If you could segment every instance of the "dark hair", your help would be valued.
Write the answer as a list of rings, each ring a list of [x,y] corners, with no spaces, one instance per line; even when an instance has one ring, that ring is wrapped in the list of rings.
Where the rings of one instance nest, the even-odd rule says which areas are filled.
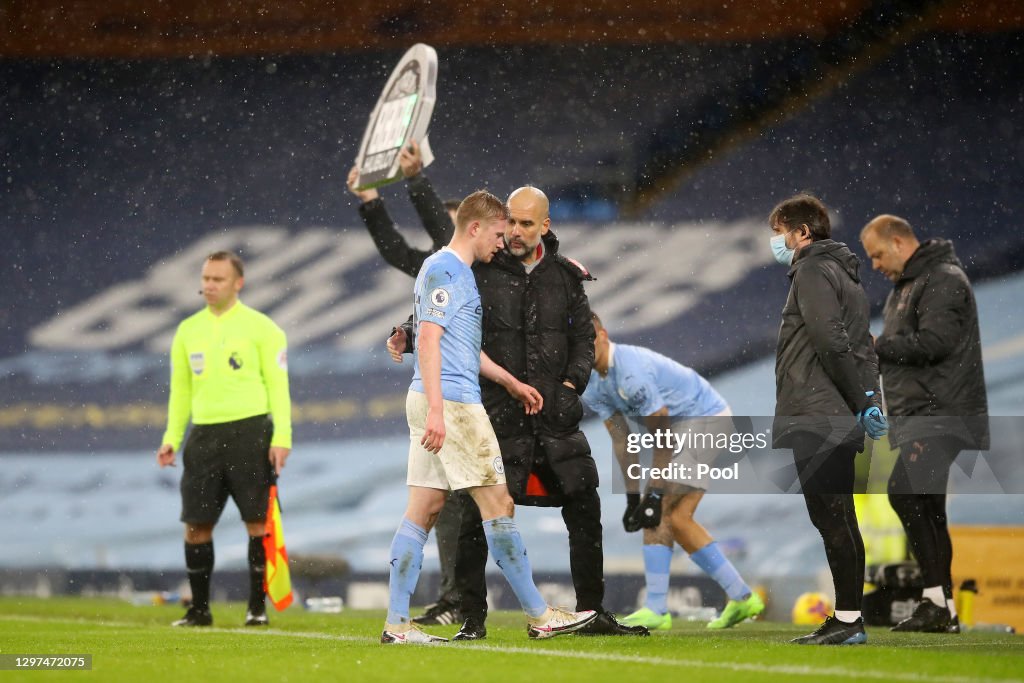
[[[810,194],[802,193],[780,202],[772,211],[769,216],[769,226],[773,227],[778,223],[790,230],[796,229],[805,224],[809,229],[812,241],[831,238],[831,228],[827,210],[824,204],[818,199]]]
[[[229,261],[239,277],[244,277],[244,265],[241,258],[235,253],[221,250],[211,253],[206,260],[209,261]]]
[[[465,198],[459,205],[456,218],[456,228],[463,231],[473,221],[499,218],[503,220],[508,219],[508,210],[505,204],[493,194],[485,190],[478,190]]]

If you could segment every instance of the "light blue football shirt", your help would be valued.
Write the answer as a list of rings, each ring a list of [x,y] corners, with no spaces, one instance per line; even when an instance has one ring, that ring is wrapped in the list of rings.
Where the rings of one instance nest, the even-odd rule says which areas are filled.
[[[610,350],[610,366],[607,376],[602,378],[596,370],[592,370],[590,382],[582,397],[585,404],[605,421],[617,412],[627,417],[645,417],[651,415],[666,406],[670,417],[701,417],[717,415],[729,407],[721,395],[696,371],[656,352],[642,347],[618,344],[612,344]]]
[[[450,248],[446,247],[425,259],[415,283],[414,328],[418,334],[420,322],[427,321],[438,324],[445,329],[440,341],[441,357],[441,386],[443,399],[463,403],[482,403],[479,380],[482,333],[482,311],[481,300],[473,272]],[[410,389],[424,394],[418,350],[414,354],[414,373]]]

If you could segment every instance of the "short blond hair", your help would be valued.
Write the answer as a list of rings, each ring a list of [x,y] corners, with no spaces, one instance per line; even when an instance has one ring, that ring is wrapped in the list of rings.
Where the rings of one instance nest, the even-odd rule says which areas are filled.
[[[478,190],[464,198],[459,205],[456,215],[456,229],[463,232],[471,222],[498,219],[507,220],[509,214],[506,206],[501,200],[491,193],[485,190]]]

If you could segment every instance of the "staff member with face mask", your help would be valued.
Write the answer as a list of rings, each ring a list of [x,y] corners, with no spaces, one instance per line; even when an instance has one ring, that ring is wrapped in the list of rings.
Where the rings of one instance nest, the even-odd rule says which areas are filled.
[[[816,198],[802,193],[778,204],[771,213],[768,222],[774,234],[770,241],[776,260],[789,267],[791,285],[778,338],[776,364],[777,401],[773,431],[773,448],[791,448],[810,519],[822,536],[835,587],[836,611],[815,632],[791,641],[798,644],[861,644],[867,641],[861,616],[865,554],[853,504],[854,457],[863,447],[864,432],[876,440],[887,434],[887,423],[879,408],[878,363],[869,332],[869,306],[858,276],[859,260],[844,243],[833,241],[826,207]]]

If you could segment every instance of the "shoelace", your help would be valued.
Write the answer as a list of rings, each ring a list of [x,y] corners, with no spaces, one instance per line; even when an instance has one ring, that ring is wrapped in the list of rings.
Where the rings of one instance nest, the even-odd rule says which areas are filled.
[[[559,621],[568,622],[574,621],[576,617],[574,613],[566,608],[562,607],[552,607],[553,614],[552,618]]]

